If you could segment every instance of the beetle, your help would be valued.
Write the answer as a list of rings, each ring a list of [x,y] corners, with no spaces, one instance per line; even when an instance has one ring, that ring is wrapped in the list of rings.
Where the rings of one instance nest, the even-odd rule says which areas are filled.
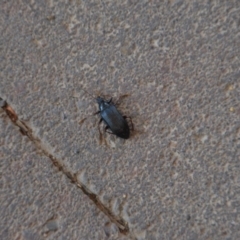
[[[100,114],[101,118],[99,122],[99,125],[103,120],[106,125],[105,130],[106,132],[109,128],[112,132],[107,132],[117,136],[124,139],[128,139],[130,136],[130,129],[128,123],[126,119],[129,118],[131,123],[132,131],[133,129],[133,125],[132,121],[130,117],[124,116],[118,111],[116,107],[112,101],[112,98],[108,101],[103,98],[99,96],[96,99],[96,100],[99,106],[99,111],[95,114]]]

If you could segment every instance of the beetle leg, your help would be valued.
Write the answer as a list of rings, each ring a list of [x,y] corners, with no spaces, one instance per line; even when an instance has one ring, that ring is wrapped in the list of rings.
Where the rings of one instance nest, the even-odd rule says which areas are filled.
[[[122,100],[130,95],[131,94],[123,94],[125,95],[121,95],[116,102],[115,105],[119,105]]]
[[[99,114],[101,111],[98,111],[93,114],[94,115]]]
[[[87,118],[86,116],[85,118],[81,119],[81,121],[79,123],[80,125],[84,123]],[[98,114],[102,111],[98,111],[93,114],[88,116],[89,117],[93,116],[94,115]]]
[[[98,124],[99,132],[100,130],[100,125],[103,120],[103,118],[101,118]]]
[[[109,98],[111,99],[107,101],[107,103],[111,103],[112,102],[112,98]]]
[[[103,118],[101,118],[98,124],[98,128],[100,135],[102,134],[100,129],[100,125],[103,120]]]
[[[105,129],[105,133],[107,130],[108,128],[109,130],[109,126],[106,126]]]
[[[108,134],[113,134],[113,133],[106,130],[109,129],[109,126],[106,126],[105,128],[105,132],[110,133]]]
[[[101,118],[98,124],[99,136],[100,144],[102,141],[102,133],[100,129],[100,125],[103,120],[102,118]]]
[[[131,124],[132,132],[134,129],[134,125],[132,121],[132,118],[127,116],[123,116],[124,119],[129,119]]]

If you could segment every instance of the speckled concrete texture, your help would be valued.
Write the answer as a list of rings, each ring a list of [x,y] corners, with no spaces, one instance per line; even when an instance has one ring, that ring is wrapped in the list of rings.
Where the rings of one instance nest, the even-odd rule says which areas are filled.
[[[29,239],[33,236],[46,239],[196,239],[240,239],[240,47],[240,1],[83,1],[9,1],[1,3],[0,13],[1,29],[1,66],[0,95],[14,110],[22,122],[27,125],[35,138],[40,140],[44,149],[50,153],[77,178],[77,182],[93,194],[110,213],[101,210],[91,196],[69,181],[66,174],[52,165],[51,159],[41,153],[41,147],[36,147],[36,142],[20,134],[5,112],[1,111],[1,141],[2,183],[0,211],[4,213],[0,221],[0,232],[7,239]],[[116,100],[124,94],[130,95],[120,101],[119,110],[132,118],[135,129],[127,141],[108,134],[104,134],[105,141],[100,142],[98,128],[99,117],[91,115],[99,109],[94,98],[99,95]],[[6,203],[13,202],[22,206],[18,215],[13,207],[6,208]],[[18,183],[24,186],[14,202],[14,192]],[[45,236],[48,221],[53,222],[50,226],[60,225]],[[113,220],[120,218],[126,232],[121,233],[119,225]],[[44,211],[40,211],[37,201],[44,205]],[[68,200],[59,200],[66,195]],[[22,194],[30,197],[21,199]],[[47,194],[46,200],[41,197]]]
[[[7,118],[1,113],[0,122],[1,132],[0,136],[1,166],[0,172],[1,176],[0,205],[0,214],[1,218],[0,227],[0,239],[24,239],[28,240],[39,239],[105,239],[106,234],[112,239],[118,239],[118,229],[114,225],[110,223],[107,217],[100,211],[96,207],[81,191],[76,190],[63,174],[59,173],[47,158],[37,151],[33,145],[27,138],[22,136],[17,129],[10,124]]]

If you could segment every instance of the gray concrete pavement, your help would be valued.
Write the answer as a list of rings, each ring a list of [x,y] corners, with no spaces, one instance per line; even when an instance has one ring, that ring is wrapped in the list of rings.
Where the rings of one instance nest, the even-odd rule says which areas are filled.
[[[0,239],[27,239],[31,240],[36,239],[105,239],[107,233],[110,239],[119,239],[118,234],[118,230],[100,210],[90,201],[88,197],[74,187],[63,174],[60,173],[42,153],[38,151],[28,138],[23,136],[11,123],[8,118],[1,113],[0,123],[1,129],[1,135],[0,139],[1,145],[1,196],[0,201],[1,225]]]
[[[240,239],[240,103],[240,1],[185,1],[167,1],[160,3],[153,1],[128,1],[115,3],[110,1],[54,1],[44,2],[6,1],[1,4],[0,16],[1,26],[1,70],[0,95],[18,115],[18,121],[11,121],[7,114],[6,108],[1,110],[1,180],[0,235],[5,239],[228,239]],[[82,119],[97,111],[97,104],[86,91],[93,95],[117,98],[125,94],[130,94],[120,102],[119,108],[124,114],[132,117],[135,127],[130,139],[125,141],[109,134],[105,136],[106,143],[99,143],[98,116],[90,116],[80,125]],[[25,135],[18,133],[22,123],[26,129]]]

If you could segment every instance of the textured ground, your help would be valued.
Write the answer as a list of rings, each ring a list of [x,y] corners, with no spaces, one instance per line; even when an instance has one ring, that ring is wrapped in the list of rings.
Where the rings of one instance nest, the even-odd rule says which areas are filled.
[[[154,1],[2,1],[0,11],[0,97],[7,102],[1,101],[0,120],[0,217],[0,239],[140,239],[240,239],[240,1]],[[122,95],[129,94],[119,105],[120,112],[132,117],[135,127],[130,139],[123,140],[109,134],[105,136],[106,143],[99,141],[98,123],[99,117],[90,115],[98,110],[97,104],[87,92],[94,96],[99,95],[116,100]],[[89,116],[84,122],[80,120]]]

